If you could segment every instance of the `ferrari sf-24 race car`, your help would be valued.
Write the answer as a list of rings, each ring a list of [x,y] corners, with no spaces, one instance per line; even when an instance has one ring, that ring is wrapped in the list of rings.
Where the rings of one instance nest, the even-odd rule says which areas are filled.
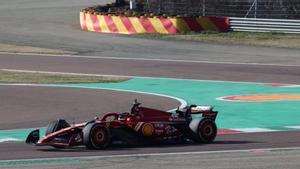
[[[40,133],[38,129],[31,132],[26,139],[26,143],[41,146],[52,146],[56,148],[68,148],[74,146],[84,145],[89,149],[103,149],[115,143],[129,145],[138,145],[151,143],[170,142],[181,140],[186,140],[198,143],[204,143],[204,144],[213,142],[217,134],[217,128],[215,121],[218,112],[213,110],[213,107],[209,106],[203,106],[191,105],[184,108],[178,109],[173,113],[163,111],[145,107],[141,107],[139,102],[135,101],[131,109],[131,113],[120,113],[108,112],[101,118],[96,118],[86,123],[71,125],[62,119],[51,122],[48,126],[45,133],[45,137],[41,138],[39,137]],[[192,117],[193,114],[198,114],[200,116]]]

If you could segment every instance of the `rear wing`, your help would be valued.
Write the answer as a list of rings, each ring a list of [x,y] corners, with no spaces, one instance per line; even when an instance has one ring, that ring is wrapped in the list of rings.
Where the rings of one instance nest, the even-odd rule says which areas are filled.
[[[215,120],[218,114],[218,112],[213,110],[214,107],[212,106],[204,106],[190,105],[187,111],[188,112],[190,112],[192,114],[202,114],[202,117],[209,118],[213,120]]]
[[[215,121],[216,118],[218,114],[218,111],[212,111],[214,110],[207,112],[202,112],[202,117],[209,118]]]

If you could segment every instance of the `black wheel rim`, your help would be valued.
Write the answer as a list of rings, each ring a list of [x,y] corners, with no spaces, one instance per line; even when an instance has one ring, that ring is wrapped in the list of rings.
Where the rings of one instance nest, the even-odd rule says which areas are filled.
[[[97,145],[102,145],[106,143],[108,138],[107,137],[107,131],[103,128],[96,128],[93,133],[92,138],[92,139],[96,146]]]
[[[210,137],[213,133],[213,126],[211,124],[207,124],[203,126],[203,135],[207,137]]]
[[[205,141],[210,141],[214,139],[216,135],[216,129],[213,123],[209,122],[205,122],[207,123],[204,123],[202,127],[199,131],[199,133],[202,137],[203,138],[207,140]]]

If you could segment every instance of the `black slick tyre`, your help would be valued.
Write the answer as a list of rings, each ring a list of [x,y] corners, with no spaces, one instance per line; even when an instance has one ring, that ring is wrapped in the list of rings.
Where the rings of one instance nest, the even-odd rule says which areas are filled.
[[[203,143],[207,144],[208,143],[212,143],[216,137],[217,135],[217,127],[214,121],[210,119],[206,118],[205,118],[201,120],[198,127],[198,131],[197,135],[200,142]]]
[[[105,149],[110,144],[111,140],[111,133],[109,129],[105,126],[101,124],[93,123],[91,123],[84,127],[83,132],[83,142],[85,146],[89,149],[97,149],[97,150],[101,149]]]
[[[201,119],[197,119],[192,121],[189,126],[190,127],[192,134],[191,132],[192,137],[191,137],[194,142],[207,144],[213,142],[217,135],[217,127],[215,123],[212,119],[208,118],[203,118]]]

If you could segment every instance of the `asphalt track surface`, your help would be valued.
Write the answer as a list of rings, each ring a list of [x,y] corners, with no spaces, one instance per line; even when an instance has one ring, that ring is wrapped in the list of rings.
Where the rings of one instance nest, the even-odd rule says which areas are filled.
[[[79,29],[78,12],[81,8],[99,3],[95,1],[84,2],[72,0],[56,1],[30,1],[9,0],[0,2],[0,43],[6,43],[76,51],[83,57],[78,58],[46,56],[0,54],[0,69],[20,69],[44,71],[102,74],[139,76],[185,78],[196,79],[241,81],[300,84],[300,65],[300,51],[287,49],[218,45],[189,42],[175,42],[152,40],[146,40],[132,37],[84,32]],[[300,147],[300,132],[277,132],[275,133],[265,133],[222,135],[218,136],[214,144],[206,145],[180,145],[124,148],[120,147],[110,149],[106,151],[89,151],[81,148],[62,151],[46,148],[38,148],[24,145],[24,143],[0,143],[0,159],[27,159],[32,158],[104,155],[152,153],[202,151],[246,149],[288,147]],[[126,97],[125,104],[116,109],[124,109],[134,95],[127,99],[128,94],[123,97],[123,93],[99,91],[94,92],[78,89],[72,89],[63,91],[59,96],[55,90],[45,94],[63,99],[61,107],[62,112],[90,112],[99,111],[98,107],[104,110],[110,109],[109,99],[116,100],[112,97],[123,98],[117,102],[121,102]],[[82,104],[79,109],[67,108],[72,102],[65,102],[68,95],[93,95],[92,100],[82,100],[74,97],[73,103]],[[1,121],[1,127],[6,128],[31,127],[28,123],[22,123],[17,124]],[[22,90],[13,87],[4,91],[10,96],[10,91],[14,92],[21,90],[25,96],[27,91],[32,90],[40,93],[45,91],[38,88]],[[150,60],[140,60],[89,58],[84,56],[94,56],[126,58],[146,58]],[[160,59],[178,60],[204,61],[210,63],[166,61]],[[97,101],[103,97],[108,98],[108,102],[102,107]],[[36,127],[45,122],[32,120],[32,127]],[[51,108],[55,101],[45,107]],[[84,118],[90,118],[91,114],[87,114]],[[13,100],[4,100],[13,104]],[[11,110],[18,110],[17,106]],[[174,104],[171,100],[170,106]],[[221,159],[215,156],[216,160]],[[53,112],[57,111],[46,110]]]
[[[168,145],[164,145],[136,147],[128,147],[116,146],[103,151],[95,150],[88,150],[84,147],[80,147],[62,150],[58,150],[51,147],[37,147],[26,145],[23,143],[1,143],[0,146],[1,150],[6,150],[0,152],[1,161],[2,160],[42,158],[72,157],[85,156],[102,156],[113,155],[136,154],[161,153],[180,152],[196,152],[209,151],[232,150],[257,149],[274,148],[299,147],[299,142],[300,132],[274,132],[272,133],[241,134],[219,135],[216,140],[213,144],[205,145],[188,143],[186,144]]]
[[[65,119],[71,123],[80,123],[92,120],[95,117],[101,117],[107,112],[129,112],[134,99],[137,99],[144,103],[143,105],[167,111],[175,108],[181,104],[177,101],[169,98],[143,94],[130,93],[105,90],[85,89],[72,88],[50,87],[17,86],[16,86],[0,86],[0,97],[6,99],[1,99],[0,108],[0,114],[2,118],[0,120],[0,128],[3,129],[29,128],[46,126],[51,121],[60,118]]]
[[[185,62],[183,63],[176,60],[171,61],[155,60],[141,60],[118,58],[119,59],[99,58],[87,58],[83,56],[70,57],[66,56],[46,56],[14,55],[0,54],[0,60],[1,58],[0,67],[3,69],[17,69],[39,71],[62,72],[82,73],[91,74],[119,75],[149,77],[165,77],[191,79],[213,80],[236,81],[275,83],[294,84],[299,84],[300,66],[282,65],[262,65],[252,64],[230,63],[217,63],[213,62],[209,63],[193,62]]]

